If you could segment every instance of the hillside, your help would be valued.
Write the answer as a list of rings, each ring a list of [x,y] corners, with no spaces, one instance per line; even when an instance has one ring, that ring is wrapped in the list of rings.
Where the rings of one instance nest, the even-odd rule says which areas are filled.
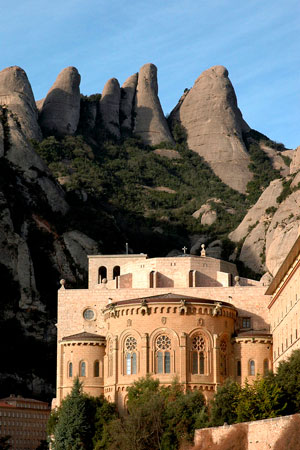
[[[2,291],[0,329],[3,360],[0,377],[2,397],[13,392],[51,398],[55,379],[55,349],[56,293],[62,277],[70,287],[86,287],[87,267],[86,254],[105,253],[124,253],[127,241],[131,252],[160,256],[180,252],[184,244],[192,254],[199,254],[201,244],[205,242],[209,256],[236,259],[240,274],[259,278],[270,265],[264,251],[272,247],[273,235],[259,246],[260,258],[267,263],[256,264],[257,252],[245,258],[245,246],[260,222],[252,212],[255,204],[274,184],[282,183],[283,189],[279,207],[269,204],[272,194],[264,203],[264,207],[282,227],[287,216],[295,231],[298,218],[296,214],[291,217],[284,205],[297,195],[297,161],[294,166],[295,175],[287,175],[293,153],[248,126],[242,118],[226,69],[213,68],[200,79],[203,95],[198,83],[181,99],[167,120],[164,116],[159,102],[156,67],[148,63],[121,86],[115,78],[107,82],[102,93],[87,97],[80,94],[80,76],[75,68],[64,68],[44,99],[35,103],[30,84],[24,71],[16,66],[0,72],[0,196],[1,205],[0,230],[1,241],[0,268]],[[207,120],[211,97],[215,106],[214,127],[219,130],[217,140],[208,138],[214,131],[201,128],[201,121]],[[193,132],[189,128],[191,112],[200,122],[201,143],[192,140]],[[250,213],[254,216],[246,230],[229,239],[227,235],[240,226]],[[238,186],[229,180],[240,179]],[[247,182],[239,183],[247,173]],[[226,170],[220,173],[220,162]],[[283,181],[272,181],[286,175]],[[207,80],[213,74],[213,83]]]

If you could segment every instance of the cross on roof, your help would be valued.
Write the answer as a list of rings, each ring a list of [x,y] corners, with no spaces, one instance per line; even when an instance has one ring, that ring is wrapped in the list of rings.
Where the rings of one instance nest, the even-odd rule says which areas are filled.
[[[187,250],[187,249],[188,248],[184,246],[182,249],[184,253],[185,255]]]

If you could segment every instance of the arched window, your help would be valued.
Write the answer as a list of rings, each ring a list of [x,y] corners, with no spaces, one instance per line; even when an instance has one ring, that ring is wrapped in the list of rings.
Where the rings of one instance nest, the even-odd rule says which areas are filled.
[[[227,352],[227,343],[226,339],[223,338],[220,342],[220,374],[221,376],[226,377],[228,374]]]
[[[265,359],[264,362],[263,369],[264,375],[267,375],[269,371],[269,363],[268,359]]]
[[[94,363],[94,377],[99,377],[99,362],[97,359]]]
[[[82,361],[80,363],[80,367],[79,374],[80,372],[80,377],[85,377],[86,375],[86,362]]]
[[[107,268],[105,266],[101,266],[99,269],[98,274],[98,283],[101,284],[105,278],[106,280],[107,278]]]
[[[171,352],[170,354],[171,346],[171,342],[170,338],[166,335],[159,335],[156,341],[156,373],[171,373]]]
[[[68,375],[71,379],[73,375],[73,367],[72,362],[69,362],[68,369]]]
[[[249,363],[249,374],[250,376],[254,376],[255,374],[255,364],[254,360],[250,360]]]
[[[192,374],[204,374],[205,372],[205,358],[207,350],[207,345],[205,337],[200,333],[197,334],[192,337]]]
[[[154,288],[155,286],[154,287],[155,272],[153,271],[151,271],[149,275],[149,286],[150,288]]]
[[[120,266],[115,266],[113,269],[113,279],[114,279],[119,276],[120,276]]]
[[[125,342],[125,371],[126,375],[136,374],[137,372],[137,342],[135,338],[131,336],[128,336]]]
[[[193,275],[194,271],[192,270],[190,270],[189,273],[189,287],[193,287]]]

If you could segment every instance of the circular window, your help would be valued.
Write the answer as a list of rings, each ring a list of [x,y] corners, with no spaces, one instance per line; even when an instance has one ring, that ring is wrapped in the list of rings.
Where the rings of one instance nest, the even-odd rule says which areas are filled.
[[[133,337],[128,337],[125,344],[126,350],[131,351],[136,350],[137,346],[137,342],[135,338]]]
[[[166,350],[171,348],[171,341],[169,337],[165,335],[160,335],[157,339],[156,344],[157,348],[161,350]]]
[[[95,314],[93,310],[88,308],[84,310],[83,315],[84,319],[87,320],[93,320],[95,318]]]
[[[193,349],[200,351],[204,351],[205,349],[205,340],[203,336],[201,335],[196,335],[198,336],[194,336],[192,341]]]

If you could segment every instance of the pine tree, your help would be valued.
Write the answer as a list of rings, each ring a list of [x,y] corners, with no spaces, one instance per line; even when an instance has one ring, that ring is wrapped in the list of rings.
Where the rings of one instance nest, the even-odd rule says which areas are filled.
[[[91,448],[92,436],[92,432],[88,417],[88,399],[82,392],[82,384],[77,377],[74,381],[74,384],[71,393],[63,401],[60,410],[58,422],[55,428],[54,437],[54,443],[53,448],[56,450],[88,450]]]

